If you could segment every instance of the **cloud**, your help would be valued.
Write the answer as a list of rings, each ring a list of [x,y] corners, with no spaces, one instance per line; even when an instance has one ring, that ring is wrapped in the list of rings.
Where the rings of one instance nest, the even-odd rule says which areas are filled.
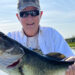
[[[44,12],[42,20],[42,22],[53,24],[52,23],[56,24],[55,23],[57,24],[58,23],[75,23],[75,0],[46,0],[46,2],[43,0],[41,0],[40,4],[41,4],[42,9]]]
[[[74,23],[75,23],[75,11],[66,12],[58,11],[44,11],[43,18],[44,21],[47,21],[50,20],[48,21],[59,22],[59,23],[62,22],[60,23],[67,22],[71,23],[69,22]]]
[[[21,30],[22,27],[19,22],[11,22],[11,20],[2,20],[4,21],[0,22],[0,31],[4,32],[6,34],[9,32],[20,30]]]
[[[43,0],[40,1],[41,7],[43,10],[55,10],[68,11],[75,10],[75,0],[46,0],[46,2]]]

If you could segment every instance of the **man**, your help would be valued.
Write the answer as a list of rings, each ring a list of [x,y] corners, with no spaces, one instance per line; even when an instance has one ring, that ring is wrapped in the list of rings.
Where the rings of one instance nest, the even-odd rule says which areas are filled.
[[[52,28],[44,27],[40,27],[40,25],[39,25],[41,17],[42,17],[43,11],[40,11],[40,9],[39,0],[19,0],[18,3],[18,13],[16,13],[16,15],[22,26],[22,31],[18,31],[10,33],[12,32],[10,32],[9,31],[8,36],[16,40],[20,43],[26,47],[31,49],[32,50],[36,51],[36,49],[38,49],[37,52],[41,53],[45,55],[46,55],[52,52],[56,52],[64,54],[66,57],[75,56],[66,42],[63,38],[57,31]],[[72,75],[72,73],[72,69],[73,65],[70,67],[71,71],[71,72],[70,72],[69,68],[67,72],[66,70],[66,75],[69,75],[68,73],[71,73],[70,75]]]

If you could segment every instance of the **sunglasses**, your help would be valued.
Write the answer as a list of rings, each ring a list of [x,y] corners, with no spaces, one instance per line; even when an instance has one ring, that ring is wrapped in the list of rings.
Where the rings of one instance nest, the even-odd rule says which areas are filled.
[[[33,10],[29,11],[22,11],[18,14],[20,14],[20,17],[25,18],[29,16],[30,14],[33,18],[34,17],[39,15],[39,10]]]

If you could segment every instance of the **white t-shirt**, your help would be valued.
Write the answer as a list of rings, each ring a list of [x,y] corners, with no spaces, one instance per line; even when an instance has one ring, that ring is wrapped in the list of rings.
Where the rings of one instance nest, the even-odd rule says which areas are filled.
[[[40,49],[38,42],[38,34],[32,37],[27,37],[26,44],[27,49],[28,48],[35,49]]]
[[[57,52],[65,55],[66,57],[75,56],[71,49],[68,45],[67,43],[63,38],[55,29],[48,27],[40,27],[39,33],[37,35],[33,37],[27,37],[23,32],[23,31],[10,32],[9,31],[8,36],[16,40],[23,45],[28,48],[38,49],[42,51],[41,52],[44,54],[47,54],[53,52]]]

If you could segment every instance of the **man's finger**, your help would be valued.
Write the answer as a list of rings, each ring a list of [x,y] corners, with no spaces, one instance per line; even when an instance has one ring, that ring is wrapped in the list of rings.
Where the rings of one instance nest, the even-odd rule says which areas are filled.
[[[65,75],[69,75],[69,70],[67,70],[65,74]]]

